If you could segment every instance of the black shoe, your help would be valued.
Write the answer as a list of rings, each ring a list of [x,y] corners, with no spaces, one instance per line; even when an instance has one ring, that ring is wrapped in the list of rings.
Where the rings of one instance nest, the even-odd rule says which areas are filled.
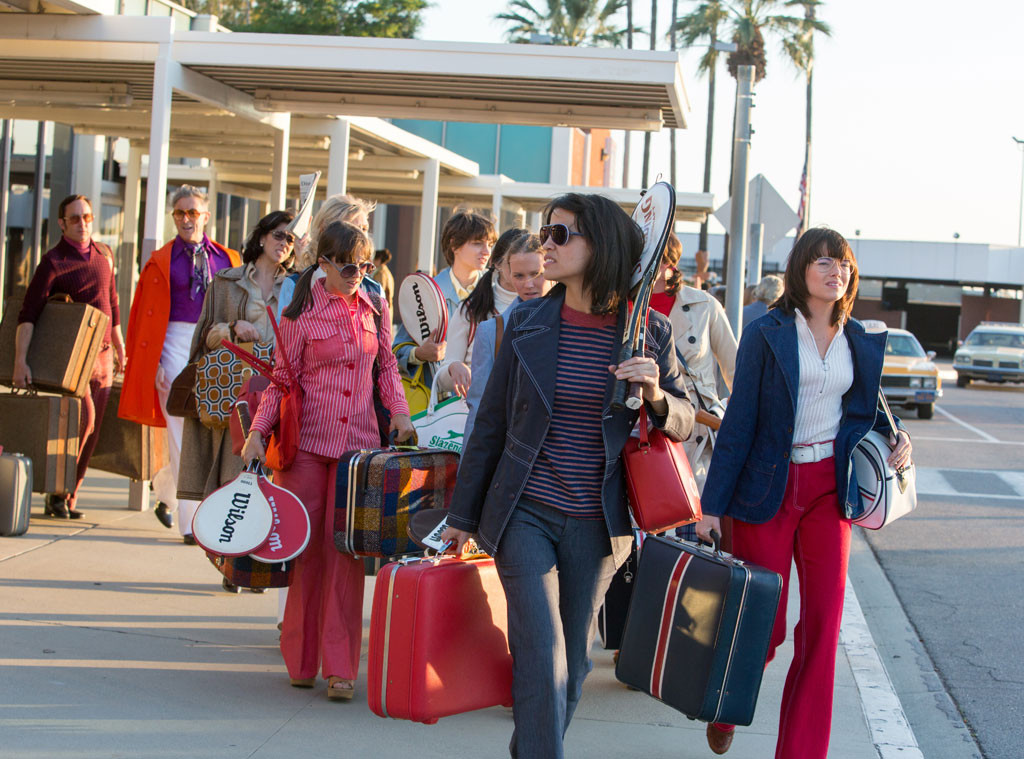
[[[197,545],[197,541],[192,534],[188,534],[183,536],[183,544],[192,546]]]
[[[69,519],[74,520],[80,519],[84,517],[84,513],[76,509],[68,508],[67,510]]]
[[[238,594],[241,592],[241,588],[229,582],[226,578],[222,578],[222,587],[225,591],[229,593]]]
[[[262,594],[266,593],[268,589],[264,587],[257,587],[253,588],[249,588],[250,592],[257,594]]]
[[[67,519],[72,518],[69,513],[65,499],[59,496],[47,495],[43,513],[47,516],[59,519]]]
[[[158,520],[164,527],[169,529],[173,527],[173,514],[167,505],[167,504],[161,501],[157,505],[154,510],[154,514]]]

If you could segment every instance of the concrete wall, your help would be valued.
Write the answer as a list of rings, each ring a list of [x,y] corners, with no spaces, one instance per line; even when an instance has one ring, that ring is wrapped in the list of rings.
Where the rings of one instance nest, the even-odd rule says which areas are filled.
[[[1021,323],[1021,300],[1009,298],[999,298],[992,296],[979,296],[964,294],[962,298],[960,330],[959,339],[964,340],[970,331],[982,321],[991,321]]]

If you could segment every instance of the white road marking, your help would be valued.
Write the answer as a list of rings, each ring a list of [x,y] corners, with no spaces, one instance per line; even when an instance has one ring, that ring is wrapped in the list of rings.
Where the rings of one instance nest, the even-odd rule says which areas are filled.
[[[952,421],[977,435],[988,442],[1002,442],[993,436],[976,427],[973,426],[955,416],[939,406],[935,406],[935,410]]]
[[[863,711],[871,736],[872,741],[881,758],[896,757],[903,759],[925,759],[903,709],[902,705],[879,655],[852,584],[847,581],[840,641],[846,652],[860,696]]]
[[[912,441],[929,441],[959,443],[984,444],[991,444],[1017,446],[1024,446],[1024,441],[988,440],[980,440],[976,438],[958,438],[938,436],[932,436],[920,435],[915,433],[912,437]]]
[[[978,498],[998,500],[1024,500],[1024,472],[1000,470],[962,469],[916,467],[916,484],[917,495],[965,498]],[[956,489],[944,475],[943,471],[954,475],[958,472],[993,475],[998,478],[1009,488],[1016,494],[999,494],[976,492],[962,492]]]

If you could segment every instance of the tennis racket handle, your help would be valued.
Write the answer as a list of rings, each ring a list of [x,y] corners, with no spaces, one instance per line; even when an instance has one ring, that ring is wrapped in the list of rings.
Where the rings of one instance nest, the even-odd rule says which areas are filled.
[[[696,410],[696,422],[702,424],[715,431],[719,430],[722,420],[720,417],[703,410]]]
[[[628,389],[625,404],[626,408],[633,410],[639,410],[643,404],[643,399],[642,392],[643,388],[641,383],[630,383]]]
[[[252,419],[247,401],[241,401],[236,404],[236,411],[241,428],[244,436],[248,437],[250,430]]]
[[[628,383],[624,380],[616,380],[611,406],[612,411],[621,411],[626,408],[626,399],[628,391]]]

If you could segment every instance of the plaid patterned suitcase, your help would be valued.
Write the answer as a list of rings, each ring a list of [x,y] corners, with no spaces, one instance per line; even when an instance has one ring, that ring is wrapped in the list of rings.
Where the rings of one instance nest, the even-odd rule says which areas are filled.
[[[335,503],[335,545],[340,552],[361,556],[386,558],[417,553],[422,549],[408,537],[407,528],[410,517],[420,509],[448,508],[454,486],[459,457],[454,452],[425,448],[393,448],[387,449],[350,451],[340,458],[337,473]]]
[[[214,566],[230,583],[239,587],[259,589],[260,588],[280,588],[290,586],[292,577],[291,571],[295,562],[269,563],[257,561],[248,556],[227,557],[207,552],[207,557]]]

